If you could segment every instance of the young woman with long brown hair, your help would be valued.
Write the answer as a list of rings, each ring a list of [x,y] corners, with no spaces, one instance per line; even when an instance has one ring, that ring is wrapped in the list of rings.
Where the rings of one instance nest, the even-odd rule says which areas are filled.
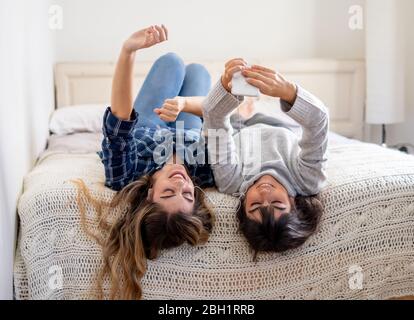
[[[118,192],[110,203],[106,205],[98,204],[91,196],[85,185],[78,181],[80,193],[86,195],[98,211],[99,227],[103,235],[99,236],[89,228],[85,230],[99,242],[103,249],[103,267],[98,276],[98,287],[101,294],[104,281],[109,278],[110,284],[110,299],[140,299],[142,295],[141,280],[147,270],[147,259],[156,259],[162,249],[168,249],[187,243],[194,246],[206,242],[213,227],[215,217],[205,202],[201,188],[214,186],[214,179],[210,168],[205,159],[206,150],[201,134],[202,121],[199,116],[191,114],[194,105],[199,105],[202,98],[207,95],[211,85],[211,77],[203,66],[195,64],[185,66],[182,60],[175,54],[170,53],[163,56],[155,62],[144,83],[134,104],[132,99],[133,85],[134,63],[137,52],[168,40],[168,31],[164,25],[150,27],[135,33],[124,43],[116,68],[113,82],[111,107],[104,114],[102,151],[100,155],[105,168],[106,186]],[[120,206],[125,209],[119,214],[114,222],[110,222],[110,210]]]

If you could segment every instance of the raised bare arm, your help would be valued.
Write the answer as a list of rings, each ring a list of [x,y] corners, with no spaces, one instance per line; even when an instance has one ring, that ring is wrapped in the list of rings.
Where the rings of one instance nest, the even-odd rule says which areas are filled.
[[[168,29],[163,25],[161,26],[153,26],[139,31],[135,33],[128,39],[124,43],[118,60],[112,86],[111,111],[116,117],[122,120],[130,120],[133,108],[133,87],[134,65],[136,51],[151,47],[157,44],[168,40]]]

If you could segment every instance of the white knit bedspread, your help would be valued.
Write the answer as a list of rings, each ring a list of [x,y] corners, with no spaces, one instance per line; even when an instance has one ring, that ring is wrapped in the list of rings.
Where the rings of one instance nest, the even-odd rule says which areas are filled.
[[[329,185],[322,195],[325,210],[319,231],[302,248],[283,254],[262,254],[256,263],[252,262],[252,256],[245,240],[239,232],[235,212],[238,200],[213,191],[208,193],[217,216],[217,223],[207,245],[194,248],[186,245],[163,253],[156,261],[149,262],[149,269],[143,280],[144,299],[386,299],[414,294],[414,157],[368,144],[336,144],[330,146],[328,171]],[[20,231],[15,264],[15,291],[17,299],[93,299],[93,279],[101,263],[101,252],[99,246],[85,235],[80,226],[80,214],[76,202],[76,189],[68,180],[82,178],[93,191],[94,196],[109,200],[113,193],[103,187],[104,170],[96,154],[70,154],[57,152],[48,154],[24,180],[24,192],[19,202]],[[93,210],[89,207],[89,224],[94,225]]]

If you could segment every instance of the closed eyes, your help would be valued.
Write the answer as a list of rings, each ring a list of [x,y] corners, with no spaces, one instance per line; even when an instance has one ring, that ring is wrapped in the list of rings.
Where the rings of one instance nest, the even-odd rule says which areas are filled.
[[[159,197],[162,199],[166,199],[171,198],[175,196],[175,194],[174,190],[170,189],[166,189],[161,193],[164,194],[170,193],[170,195],[163,196]]]
[[[176,197],[175,191],[171,189],[167,189],[162,193],[172,193],[169,195],[161,196],[160,199],[170,199]],[[184,198],[191,203],[195,202],[194,201],[192,193],[188,192],[184,192],[186,193],[183,193]]]
[[[275,209],[282,211],[286,210],[288,208],[284,206],[280,206],[281,202],[277,201],[275,201],[271,203],[271,206]],[[249,213],[253,213],[258,210],[260,210],[258,209],[264,205],[261,203],[256,203],[258,202],[251,204],[251,211],[250,209]],[[276,205],[279,204],[279,206]]]

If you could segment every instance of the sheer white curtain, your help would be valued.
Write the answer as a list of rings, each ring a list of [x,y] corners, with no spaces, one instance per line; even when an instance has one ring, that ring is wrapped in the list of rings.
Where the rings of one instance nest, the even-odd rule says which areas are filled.
[[[22,186],[22,180],[24,176],[31,168],[40,151],[45,147],[48,133],[47,127],[49,115],[53,107],[53,35],[48,27],[48,10],[51,0],[1,0],[0,7],[0,157],[0,299],[12,299],[12,275],[16,228],[16,205]]]

